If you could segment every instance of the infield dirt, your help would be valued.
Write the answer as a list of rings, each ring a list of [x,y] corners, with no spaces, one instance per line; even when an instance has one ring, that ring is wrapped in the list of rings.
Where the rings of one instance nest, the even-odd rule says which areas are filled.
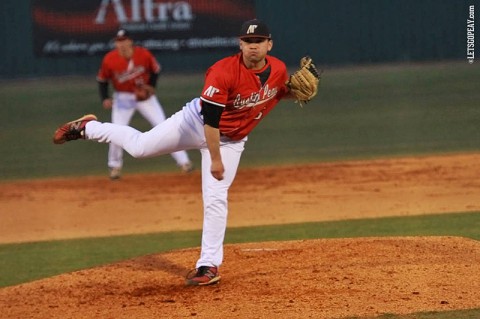
[[[11,287],[0,289],[0,318],[183,318],[187,317],[210,318],[330,318],[424,311],[475,308],[480,306],[480,275],[480,244],[474,240],[451,237],[414,237],[408,238],[379,238],[329,239],[287,242],[226,245],[224,264],[221,268],[222,284],[212,287],[192,288],[183,286],[183,277],[198,258],[198,248],[142,257],[107,266],[85,270]],[[452,155],[311,164],[299,166],[271,167],[240,169],[230,193],[229,227],[390,216],[400,216],[480,210],[480,154]],[[0,209],[2,216],[0,227],[0,242],[4,243],[193,229],[200,229],[202,221],[199,171],[189,175],[171,174],[127,175],[119,182],[112,182],[103,177],[7,182],[0,184]]]

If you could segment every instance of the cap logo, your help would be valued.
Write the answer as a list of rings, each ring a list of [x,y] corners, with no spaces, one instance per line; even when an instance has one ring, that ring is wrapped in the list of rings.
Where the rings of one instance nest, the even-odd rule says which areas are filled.
[[[257,25],[250,25],[247,30],[246,34],[253,34],[255,33],[255,29],[259,26]]]

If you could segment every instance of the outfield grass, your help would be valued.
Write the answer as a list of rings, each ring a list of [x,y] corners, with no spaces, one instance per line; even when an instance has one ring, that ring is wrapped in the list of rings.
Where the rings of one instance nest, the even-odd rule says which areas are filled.
[[[242,159],[242,166],[328,161],[343,159],[365,159],[382,156],[398,156],[416,154],[475,151],[480,149],[480,113],[478,108],[480,75],[480,66],[463,63],[387,66],[369,68],[327,69],[323,74],[321,87],[317,98],[302,108],[290,101],[284,101],[252,132]],[[0,99],[2,103],[0,110],[0,148],[2,152],[0,159],[0,176],[1,180],[66,176],[75,176],[105,174],[107,146],[85,141],[68,143],[61,146],[51,144],[52,133],[59,124],[87,113],[96,113],[101,120],[109,120],[109,113],[100,106],[95,79],[92,75],[90,79],[68,78],[0,83]],[[160,79],[158,92],[167,114],[172,114],[201,91],[203,74],[186,76],[168,75]],[[125,172],[139,172],[177,170],[170,156],[138,160],[126,155]],[[138,114],[131,125],[143,130],[149,129],[146,123]],[[199,156],[197,151],[191,151],[191,156],[198,164]]]
[[[480,309],[473,309],[471,310],[463,310],[440,312],[423,312],[405,315],[388,314],[384,314],[379,316],[373,317],[355,317],[341,318],[344,319],[476,319],[480,318]]]

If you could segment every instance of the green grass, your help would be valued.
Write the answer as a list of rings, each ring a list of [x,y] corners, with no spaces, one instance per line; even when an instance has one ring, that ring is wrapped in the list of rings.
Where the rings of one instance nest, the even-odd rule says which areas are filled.
[[[405,315],[388,314],[384,314],[379,316],[373,317],[353,317],[341,318],[344,319],[476,319],[480,318],[480,309],[473,309],[471,310],[462,310],[439,312],[423,312]]]
[[[76,270],[92,267],[134,257],[188,247],[197,247],[200,242],[201,231],[185,231],[183,232],[173,232],[96,238],[0,245],[0,287],[13,285]],[[228,228],[225,243],[235,243],[325,238],[365,237],[376,236],[460,236],[480,240],[480,213],[476,212],[406,217],[394,217],[375,219],[365,219],[341,221],[235,228]]]
[[[480,150],[480,110],[478,106],[480,95],[477,85],[480,81],[480,65],[459,63],[386,66],[366,68],[325,69],[317,98],[302,108],[290,101],[284,101],[252,132],[242,159],[242,166],[314,162],[344,159],[362,159],[432,153],[475,151]],[[108,121],[111,115],[101,107],[94,76],[90,78],[69,78],[7,82],[0,82],[0,148],[2,152],[0,159],[0,176],[1,180],[66,176],[76,176],[105,174],[107,146],[83,141],[70,143],[60,146],[51,144],[52,133],[59,124],[87,113],[96,113],[101,120]],[[188,76],[170,75],[160,79],[158,93],[167,114],[172,114],[202,90],[203,73]],[[174,162],[169,156],[140,160],[125,156],[125,172],[140,172],[176,170]],[[146,131],[149,125],[137,114],[131,125]],[[197,151],[190,151],[192,158],[197,164],[200,158]]]

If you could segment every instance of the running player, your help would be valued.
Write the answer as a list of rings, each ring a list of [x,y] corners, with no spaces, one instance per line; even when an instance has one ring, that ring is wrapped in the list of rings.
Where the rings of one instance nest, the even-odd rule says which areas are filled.
[[[133,41],[126,31],[122,29],[117,32],[115,39],[115,49],[109,52],[104,57],[97,78],[102,104],[105,109],[111,109],[112,123],[122,125],[128,125],[137,109],[145,119],[154,127],[165,120],[165,114],[162,107],[154,93],[154,89],[161,69],[160,65],[150,51],[140,46],[134,46]],[[108,161],[109,173],[112,180],[120,178],[123,164],[123,150],[119,145],[109,144]],[[193,168],[186,151],[180,151],[171,154],[179,167],[186,172],[190,172]],[[109,97],[108,88],[109,80],[112,84],[114,89],[113,98]]]
[[[283,98],[292,96],[285,83],[288,79],[287,69],[282,61],[268,54],[273,45],[269,29],[266,24],[256,19],[245,22],[242,26],[239,38],[240,52],[217,62],[207,70],[204,85],[201,96],[187,103],[181,110],[159,125],[147,132],[142,133],[131,127],[98,122],[94,115],[86,115],[79,119],[65,124],[58,128],[53,139],[56,144],[80,138],[116,144],[123,148],[133,156],[138,158],[155,156],[181,150],[199,149],[202,157],[202,186],[204,213],[201,253],[194,270],[187,276],[186,285],[207,285],[220,282],[219,268],[223,260],[223,244],[227,222],[228,204],[227,197],[229,188],[234,179],[248,134],[277,104]]]

